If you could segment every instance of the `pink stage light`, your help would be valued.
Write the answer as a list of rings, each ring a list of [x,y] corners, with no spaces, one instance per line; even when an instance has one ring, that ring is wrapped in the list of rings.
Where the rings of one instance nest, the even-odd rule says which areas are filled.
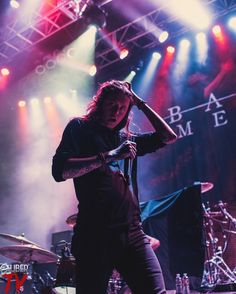
[[[226,49],[227,45],[226,43],[227,43],[226,41],[225,34],[224,34],[222,29],[220,25],[216,25],[212,28],[212,32],[215,38],[215,40],[221,48],[222,49]]]
[[[215,25],[212,29],[213,34],[217,37],[221,35],[222,33],[221,27],[219,25]]]
[[[175,48],[172,46],[168,46],[166,50],[168,51],[166,52],[173,54],[175,52]]]
[[[127,57],[129,53],[128,49],[124,48],[120,51],[120,59],[123,59]]]

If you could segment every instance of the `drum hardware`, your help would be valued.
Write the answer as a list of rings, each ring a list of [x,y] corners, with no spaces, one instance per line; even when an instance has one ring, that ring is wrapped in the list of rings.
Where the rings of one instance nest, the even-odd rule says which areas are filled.
[[[54,285],[56,281],[56,279],[52,277],[48,271],[45,271],[44,274],[46,282],[45,280],[45,286],[48,287],[52,287],[52,285]]]
[[[61,251],[61,257],[67,259],[65,258],[70,258],[71,256],[70,248],[69,243],[68,244],[65,240],[64,243],[65,244]]]
[[[227,204],[222,202],[223,201],[219,201],[218,206],[222,213],[225,217],[225,218],[229,220],[231,224],[234,228],[235,231],[236,229],[236,219],[226,210]]]
[[[33,293],[36,294],[40,293],[42,291],[39,291],[45,287],[45,282],[41,275],[35,271],[33,271],[32,278],[32,286],[31,288]]]
[[[32,286],[32,293],[35,294],[39,294],[39,292],[34,284]]]
[[[123,287],[125,284],[124,280],[122,278],[119,273],[116,269],[114,269],[108,283],[107,294],[118,294],[122,293],[120,292]]]
[[[39,283],[43,286],[45,286],[45,281],[44,280],[39,273],[34,273],[33,276],[33,280],[34,284]]]
[[[75,294],[76,290],[75,289],[76,285],[75,284],[75,272],[76,263],[75,259],[71,254],[70,250],[69,243],[61,239],[60,243],[64,242],[64,246],[61,250],[61,256],[58,265],[56,279],[54,279],[53,290],[52,288],[52,293],[59,294]]]
[[[232,234],[236,234],[236,229],[235,231],[226,229],[223,229],[224,232]]]
[[[7,279],[0,276],[0,280],[4,282],[5,282],[9,281]]]
[[[36,285],[39,284],[42,288],[46,286],[46,283],[42,277],[34,269],[36,264],[45,263],[56,263],[58,259],[58,256],[52,252],[42,248],[36,244],[27,239],[23,236],[17,236],[6,234],[0,234],[0,237],[13,242],[20,244],[21,245],[12,245],[0,247],[0,255],[2,255],[23,264],[28,264],[28,270],[29,268],[27,280],[32,280],[32,284],[31,289],[32,289],[32,293],[37,294],[42,292],[37,289]],[[24,290],[24,287],[21,288],[21,294]]]
[[[226,263],[223,258],[223,254],[227,248],[229,236],[232,233],[231,230],[223,228],[227,225],[230,229],[232,222],[235,226],[236,221],[229,213],[226,208],[227,204],[221,201],[216,205],[214,205],[214,209],[218,209],[218,211],[212,211],[210,207],[209,203],[207,203],[207,208],[203,203],[202,205],[204,214],[203,223],[206,241],[206,260],[204,264],[204,272],[202,282],[202,286],[211,288],[216,286],[220,284],[224,284],[230,282],[236,283],[236,273],[230,269]],[[214,223],[217,223],[220,227],[220,232],[223,237],[223,246],[218,245],[219,240],[216,236],[214,228]],[[227,237],[226,232],[228,235]]]
[[[33,283],[32,289],[33,293],[38,294],[36,293],[45,294],[54,294],[53,289],[56,279],[53,278],[48,271],[44,271],[44,272],[41,276],[40,274],[35,272],[34,274]]]
[[[106,293],[109,294],[132,294],[132,293],[128,286],[124,280],[116,269],[114,269],[112,273],[112,275],[110,279],[109,280],[107,291]]]
[[[66,223],[71,227],[74,227],[76,223],[77,216],[77,212],[76,214],[74,214],[70,216],[66,219]]]

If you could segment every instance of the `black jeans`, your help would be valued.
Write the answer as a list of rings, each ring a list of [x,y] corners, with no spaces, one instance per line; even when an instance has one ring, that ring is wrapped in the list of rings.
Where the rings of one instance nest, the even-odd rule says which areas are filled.
[[[166,293],[163,277],[159,262],[139,224],[135,224],[129,228],[129,230],[125,232],[114,232],[107,235],[101,234],[101,238],[95,239],[87,242],[87,246],[81,249],[77,256],[76,275],[76,294],[105,294],[107,290],[108,282],[114,268],[116,268],[130,288],[133,294],[161,294]]]

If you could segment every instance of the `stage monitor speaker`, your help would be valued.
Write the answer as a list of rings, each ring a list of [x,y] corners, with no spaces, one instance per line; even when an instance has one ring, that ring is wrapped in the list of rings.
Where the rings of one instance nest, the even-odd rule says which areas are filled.
[[[68,230],[66,231],[56,232],[52,234],[52,238],[51,251],[52,251],[58,255],[61,255],[61,250],[66,246],[64,245],[68,245],[70,249],[72,237],[73,236],[73,232],[72,230]]]

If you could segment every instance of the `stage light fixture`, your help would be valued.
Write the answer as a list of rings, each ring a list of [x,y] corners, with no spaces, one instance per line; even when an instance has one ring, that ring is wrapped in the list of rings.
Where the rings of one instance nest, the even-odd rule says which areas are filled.
[[[160,43],[164,43],[168,38],[169,34],[167,31],[163,31],[160,35],[158,39]]]
[[[168,51],[166,52],[173,54],[175,52],[175,48],[172,46],[168,46],[166,50]]]
[[[221,27],[219,25],[215,25],[212,29],[213,34],[216,35],[216,36],[221,34]]]
[[[94,25],[101,29],[103,29],[106,25],[106,14],[104,10],[100,7],[94,4],[92,4],[86,8],[82,15],[88,25]]]
[[[94,24],[88,26],[90,27],[88,28],[90,32],[96,34],[98,29],[97,29],[96,25],[92,25]]]
[[[197,41],[201,42],[205,42],[206,40],[206,34],[202,32],[198,32],[200,33],[197,33],[196,37]]]
[[[18,105],[21,109],[22,108],[26,106],[26,101],[22,100],[21,99],[18,103]]]
[[[53,99],[49,96],[45,96],[47,97],[44,97],[44,103],[46,104],[50,104],[52,100]]]
[[[39,99],[37,98],[32,98],[31,101],[30,101],[32,106],[37,106],[39,103]]]
[[[97,69],[95,65],[92,65],[89,70],[89,75],[91,76],[95,76],[97,72]]]
[[[56,61],[52,59],[48,59],[46,62],[45,67],[49,70],[54,69],[56,66]]]
[[[181,47],[186,48],[188,48],[190,45],[190,41],[186,39],[182,39],[180,42]]]
[[[43,75],[46,71],[46,70],[45,66],[41,65],[37,65],[35,69],[35,73],[39,75]]]
[[[228,22],[229,27],[235,31],[236,31],[236,17],[231,17]]]
[[[161,54],[158,52],[154,52],[152,55],[152,56],[155,60],[159,60],[161,58]]]
[[[199,32],[196,36],[196,37],[197,59],[198,63],[203,64],[206,62],[208,51],[208,43],[207,38],[205,33],[201,32]]]
[[[16,9],[20,7],[20,3],[19,2],[15,0],[11,0],[10,3],[10,5],[11,7]]]
[[[131,83],[133,80],[136,74],[136,71],[132,69],[129,74],[125,77],[124,81]]]
[[[2,76],[7,76],[11,73],[10,72],[8,68],[2,68],[1,71]]]
[[[120,59],[123,59],[127,57],[129,53],[128,49],[124,48],[122,50],[121,48],[120,55]]]
[[[74,57],[76,53],[76,49],[73,47],[69,48],[68,48],[66,52],[66,56],[69,58],[73,58]]]

